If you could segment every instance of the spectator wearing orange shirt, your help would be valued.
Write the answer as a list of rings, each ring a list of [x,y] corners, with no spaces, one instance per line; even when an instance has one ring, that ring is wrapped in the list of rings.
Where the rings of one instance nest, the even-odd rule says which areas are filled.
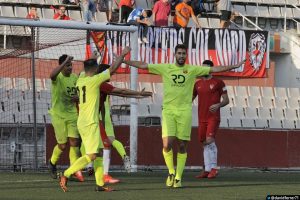
[[[174,18],[173,23],[176,29],[177,28],[183,28],[187,27],[189,20],[190,17],[192,17],[192,18],[195,23],[197,28],[201,28],[200,24],[197,18],[194,14],[192,7],[187,4],[187,2],[190,0],[184,0],[181,3],[177,4],[176,8],[175,6],[175,14]]]
[[[153,21],[155,26],[168,26],[168,18],[170,14],[171,8],[171,6],[168,0],[160,0],[156,2],[152,11],[153,11]]]
[[[58,12],[55,13],[53,17],[53,19],[58,20],[70,20],[70,17],[65,14],[66,10],[66,7],[64,6],[60,6]]]
[[[26,18],[31,19],[39,19],[39,17],[37,13],[37,8],[35,7],[30,7],[30,10],[26,17]]]
[[[132,0],[120,0],[119,6],[120,12],[120,23],[126,23],[127,20],[130,14],[133,10],[133,5]]]

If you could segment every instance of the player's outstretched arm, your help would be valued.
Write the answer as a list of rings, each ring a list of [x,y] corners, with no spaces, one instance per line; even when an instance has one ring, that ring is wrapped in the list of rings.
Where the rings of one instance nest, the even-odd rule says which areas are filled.
[[[110,94],[111,95],[126,97],[131,97],[135,98],[148,97],[152,96],[152,92],[147,91],[146,92],[144,88],[142,91],[138,91],[122,88],[114,88]]]
[[[110,70],[110,74],[113,74],[122,63],[125,57],[131,50],[131,48],[127,46],[126,46],[123,50],[120,56],[116,57],[115,61],[112,64]]]
[[[141,69],[148,69],[148,64],[144,62],[140,61],[134,61],[128,60],[124,60],[123,63],[124,63],[131,66]]]
[[[66,60],[60,65],[58,66],[54,69],[52,71],[50,75],[51,80],[54,81],[55,81],[58,75],[66,64],[69,64],[73,59],[73,57],[71,56],[67,56]]]
[[[234,69],[239,67],[245,63],[246,59],[245,59],[236,65],[223,66],[211,67],[210,69],[210,73],[214,73],[221,72],[230,71],[228,70]]]

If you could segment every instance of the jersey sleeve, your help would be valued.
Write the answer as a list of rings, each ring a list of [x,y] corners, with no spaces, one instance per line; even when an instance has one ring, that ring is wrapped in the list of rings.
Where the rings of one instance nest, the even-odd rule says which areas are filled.
[[[209,75],[210,71],[210,67],[198,66],[192,66],[193,71],[192,69],[193,74],[197,77],[200,76],[204,76]]]
[[[55,85],[60,82],[61,78],[62,80],[62,76],[63,76],[61,72],[57,75],[57,76],[55,80],[51,80],[51,82],[54,86]]]
[[[100,87],[100,91],[106,93],[107,94],[112,92],[115,87],[108,83],[104,82],[105,83],[102,83]]]
[[[95,75],[96,83],[97,84],[99,85],[104,82],[110,79],[110,72],[108,69],[99,74]]]
[[[152,9],[153,14],[156,14],[158,11],[158,2],[159,4],[158,0],[154,5],[153,11]]]
[[[148,64],[148,68],[150,73],[157,74],[161,75],[165,70],[167,66],[167,64]]]
[[[175,10],[179,12],[180,12],[180,11],[182,8],[182,4],[180,2],[177,6],[176,4]]]

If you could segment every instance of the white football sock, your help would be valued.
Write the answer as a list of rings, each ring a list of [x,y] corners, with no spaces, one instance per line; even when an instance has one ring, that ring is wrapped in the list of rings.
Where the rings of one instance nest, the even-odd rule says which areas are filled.
[[[104,174],[108,174],[110,163],[110,149],[104,149],[103,152],[103,162],[104,170],[103,168]]]
[[[205,171],[210,172],[211,168],[210,170],[210,162],[209,155],[208,146],[206,145],[204,145],[203,150],[203,155],[204,161]]]
[[[207,144],[209,154],[210,166],[210,168],[216,168],[217,166],[217,147],[214,141],[213,143],[212,143],[208,145]]]

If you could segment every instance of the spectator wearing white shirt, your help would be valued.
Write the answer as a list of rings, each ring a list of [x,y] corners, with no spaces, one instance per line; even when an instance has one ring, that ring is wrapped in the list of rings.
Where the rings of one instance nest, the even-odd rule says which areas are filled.
[[[149,19],[152,15],[152,12],[153,11],[140,8],[135,8],[130,14],[127,20],[127,24],[139,26],[139,29],[142,25],[143,29],[142,36],[143,37],[141,41],[140,37],[138,42],[140,43],[144,42],[145,43],[149,43],[147,39],[148,27],[149,25],[150,27],[151,23]]]

